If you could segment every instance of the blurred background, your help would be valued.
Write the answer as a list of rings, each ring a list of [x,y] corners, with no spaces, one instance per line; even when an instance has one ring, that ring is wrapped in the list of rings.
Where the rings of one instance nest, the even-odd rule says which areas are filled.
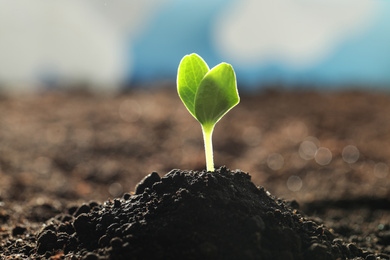
[[[303,201],[365,196],[390,197],[390,94],[390,0],[179,0],[39,0],[0,0],[0,180],[0,202],[10,200],[43,202],[48,198],[98,200],[116,197],[134,189],[135,184],[154,170],[162,175],[174,168],[200,170],[205,168],[203,143],[200,125],[186,110],[177,95],[175,82],[178,64],[184,55],[196,52],[212,67],[221,62],[231,63],[236,71],[241,102],[217,124],[214,134],[214,152],[216,168],[222,165],[251,173],[254,182],[265,187],[277,196]]]
[[[76,0],[58,1],[44,0],[38,1],[24,0],[16,1],[0,0],[0,90],[5,91],[33,91],[39,89],[68,88],[77,85],[88,86],[94,90],[114,91],[126,87],[143,86],[161,80],[174,81],[180,59],[186,54],[195,52],[202,56],[212,67],[223,61],[232,64],[236,71],[240,88],[253,90],[272,85],[288,87],[331,89],[348,87],[370,89],[388,89],[390,84],[390,2],[383,0],[334,0],[328,1],[314,0],[217,0],[213,1],[199,0],[147,0],[143,1],[129,0]]]

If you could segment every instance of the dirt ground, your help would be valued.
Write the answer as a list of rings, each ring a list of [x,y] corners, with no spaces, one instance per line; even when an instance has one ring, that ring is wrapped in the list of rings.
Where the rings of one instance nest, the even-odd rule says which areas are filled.
[[[145,176],[156,170],[161,176],[173,169],[192,170],[201,170],[205,168],[204,150],[200,125],[187,111],[181,102],[173,85],[165,88],[135,90],[119,94],[93,94],[81,91],[61,92],[55,91],[23,96],[1,96],[0,105],[0,255],[11,245],[17,247],[16,241],[19,235],[37,232],[45,221],[68,209],[91,201],[100,202],[119,197],[135,189],[135,185]],[[229,112],[216,126],[213,139],[215,168],[225,165],[231,169],[239,169],[250,174],[254,183],[264,187],[275,196],[291,201],[295,200],[299,203],[301,211],[323,223],[327,228],[347,241],[355,243],[363,249],[373,253],[377,259],[390,259],[390,97],[388,93],[351,91],[322,93],[314,91],[267,90],[259,93],[241,93],[241,103]]]

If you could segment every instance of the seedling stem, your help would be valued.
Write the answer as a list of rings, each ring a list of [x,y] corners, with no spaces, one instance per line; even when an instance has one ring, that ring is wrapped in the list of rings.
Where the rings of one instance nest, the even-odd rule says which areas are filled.
[[[214,128],[214,125],[202,125],[202,129],[204,140],[205,151],[206,161],[206,167],[207,171],[214,172],[214,160],[213,155],[212,136]]]

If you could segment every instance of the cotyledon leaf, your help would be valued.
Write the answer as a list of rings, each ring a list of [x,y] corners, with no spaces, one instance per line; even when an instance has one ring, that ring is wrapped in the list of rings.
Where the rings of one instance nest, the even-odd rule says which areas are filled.
[[[236,78],[234,71],[231,65],[226,63],[221,63],[208,72],[201,81],[195,96],[195,116],[202,125],[214,125],[232,108],[239,103],[239,97],[237,89]]]
[[[195,97],[200,83],[206,74],[209,70],[207,63],[199,56],[194,53],[184,56],[180,63],[178,70],[177,81],[177,87],[179,96],[190,113],[196,118],[195,113]]]

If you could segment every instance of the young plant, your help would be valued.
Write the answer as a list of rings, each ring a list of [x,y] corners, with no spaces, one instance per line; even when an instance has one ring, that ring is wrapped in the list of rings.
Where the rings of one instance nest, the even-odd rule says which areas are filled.
[[[190,113],[201,125],[204,139],[207,171],[214,172],[214,164],[212,142],[212,133],[217,122],[231,109],[240,102],[236,84],[236,78],[235,73],[231,65],[226,63],[221,63],[210,70],[206,62],[196,54],[194,53],[183,57],[178,68],[177,83],[177,87],[179,96]]]

